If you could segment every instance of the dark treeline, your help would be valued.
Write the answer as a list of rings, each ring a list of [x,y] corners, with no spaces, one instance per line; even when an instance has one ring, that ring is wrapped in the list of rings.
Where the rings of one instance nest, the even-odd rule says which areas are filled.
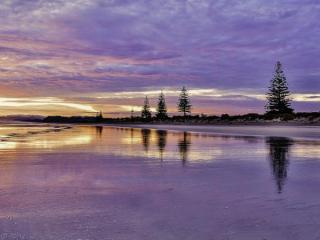
[[[279,121],[301,120],[301,122],[320,122],[320,112],[305,112],[295,113],[291,105],[291,100],[290,93],[285,75],[280,62],[276,62],[275,71],[266,96],[267,101],[265,107],[265,114],[250,113],[242,115],[237,115],[231,116],[227,114],[223,114],[220,116],[208,116],[204,114],[198,115],[192,115],[191,113],[192,107],[190,98],[186,87],[182,87],[177,104],[177,111],[182,114],[178,116],[169,116],[164,93],[160,92],[156,108],[156,113],[153,115],[149,101],[148,96],[145,96],[144,102],[140,116],[135,116],[133,110],[130,117],[118,118],[105,118],[102,116],[102,112],[99,112],[96,117],[85,117],[77,116],[73,117],[51,116],[44,119],[45,122],[79,123],[144,123],[148,122],[155,123],[177,123],[181,122],[188,123],[222,123],[251,122],[268,121],[277,119]]]
[[[223,124],[227,123],[229,124],[256,123],[270,121],[277,120],[286,122],[295,121],[299,122],[301,119],[301,123],[319,123],[320,112],[298,112],[300,113],[280,114],[260,114],[252,113],[241,115],[234,115],[222,114],[221,116],[211,115],[210,116],[204,115],[190,115],[185,117],[183,116],[176,116],[168,117],[165,119],[159,119],[155,116],[147,119],[140,117],[109,118],[96,119],[98,117],[78,116],[67,117],[61,116],[49,116],[40,121],[48,123],[111,123],[155,123],[168,124],[172,123],[209,124]]]

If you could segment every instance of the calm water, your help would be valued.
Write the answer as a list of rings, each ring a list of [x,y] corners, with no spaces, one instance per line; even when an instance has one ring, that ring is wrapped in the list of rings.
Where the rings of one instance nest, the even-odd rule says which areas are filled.
[[[105,127],[80,127],[33,125],[2,125],[0,129],[0,239],[32,239],[83,240],[88,239],[105,240],[133,240],[150,239],[154,240],[235,239],[247,240],[254,239],[320,239],[320,139],[317,135],[319,128],[306,128],[305,132],[313,133],[310,138],[295,138],[276,136],[270,137],[244,136],[244,128],[238,136],[229,132],[225,137],[218,130],[216,134],[131,128]],[[300,128],[296,130],[299,137],[304,130]],[[281,128],[282,132],[295,132],[285,128]]]

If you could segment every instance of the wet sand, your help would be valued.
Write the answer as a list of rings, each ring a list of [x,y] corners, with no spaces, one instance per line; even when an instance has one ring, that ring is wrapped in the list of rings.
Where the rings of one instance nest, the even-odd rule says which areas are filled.
[[[128,128],[126,127],[139,128],[143,129],[143,128],[164,130],[177,131],[185,131],[193,133],[204,133],[216,135],[243,136],[270,137],[280,137],[299,138],[303,138],[307,139],[311,138],[316,139],[320,138],[320,126],[306,126],[278,125],[235,125],[210,125],[212,126],[204,125],[171,125],[165,124],[161,125],[151,124],[124,124],[122,125],[109,125],[112,126],[121,127]]]
[[[60,126],[26,127],[16,126],[11,129],[0,130],[0,239],[55,239],[59,240],[102,239],[130,240],[135,239],[191,239],[233,239],[237,240],[264,239],[280,240],[319,239],[320,205],[320,193],[317,189],[320,183],[320,139],[311,133],[318,131],[314,129],[307,135],[300,129],[292,136],[264,136],[260,134],[237,134],[233,132],[226,135],[195,129],[194,133],[186,132],[184,128],[171,131],[155,129],[146,129],[115,127],[87,127],[75,126],[71,128]],[[288,133],[288,129],[278,129],[277,134],[281,131]]]

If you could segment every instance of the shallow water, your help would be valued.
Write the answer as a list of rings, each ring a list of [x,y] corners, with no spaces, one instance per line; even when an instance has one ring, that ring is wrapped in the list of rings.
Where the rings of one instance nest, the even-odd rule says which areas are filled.
[[[320,193],[318,189],[320,182],[320,139],[314,135],[309,138],[301,135],[303,129],[299,128],[299,135],[285,136],[246,134],[243,129],[236,129],[242,133],[230,132],[225,136],[220,132],[194,132],[112,127],[94,127],[39,125],[2,125],[0,129],[0,239],[55,239],[60,240],[97,239],[156,239],[246,239],[320,239]],[[272,130],[271,132],[288,132],[288,129]]]

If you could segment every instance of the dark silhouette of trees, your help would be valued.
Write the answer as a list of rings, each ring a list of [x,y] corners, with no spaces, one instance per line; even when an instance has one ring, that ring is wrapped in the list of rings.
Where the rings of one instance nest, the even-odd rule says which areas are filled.
[[[178,111],[183,113],[183,116],[186,117],[187,113],[191,114],[191,105],[189,96],[186,88],[183,85],[183,87],[180,94],[178,102]]]
[[[269,156],[273,174],[276,181],[278,192],[279,193],[281,193],[285,182],[287,177],[287,169],[289,164],[288,155],[289,149],[290,147],[293,143],[293,141],[287,138],[283,137],[270,137],[267,139],[267,143],[269,146]]]
[[[143,107],[141,114],[141,116],[142,118],[147,120],[151,119],[152,114],[151,113],[149,102],[148,98],[146,95]]]
[[[221,116],[221,120],[227,121],[225,120],[230,120],[230,118],[229,114],[222,114]]]
[[[291,101],[290,96],[290,91],[289,91],[287,82],[286,78],[282,69],[282,64],[278,61],[276,64],[274,77],[271,81],[271,84],[269,88],[269,92],[267,94],[267,99],[268,101],[266,107],[267,112],[272,113],[292,113],[293,109],[289,107],[291,106],[290,101]]]
[[[161,92],[159,96],[157,107],[157,112],[156,117],[161,120],[168,118],[167,112],[167,108],[166,104],[165,97],[162,91]]]

